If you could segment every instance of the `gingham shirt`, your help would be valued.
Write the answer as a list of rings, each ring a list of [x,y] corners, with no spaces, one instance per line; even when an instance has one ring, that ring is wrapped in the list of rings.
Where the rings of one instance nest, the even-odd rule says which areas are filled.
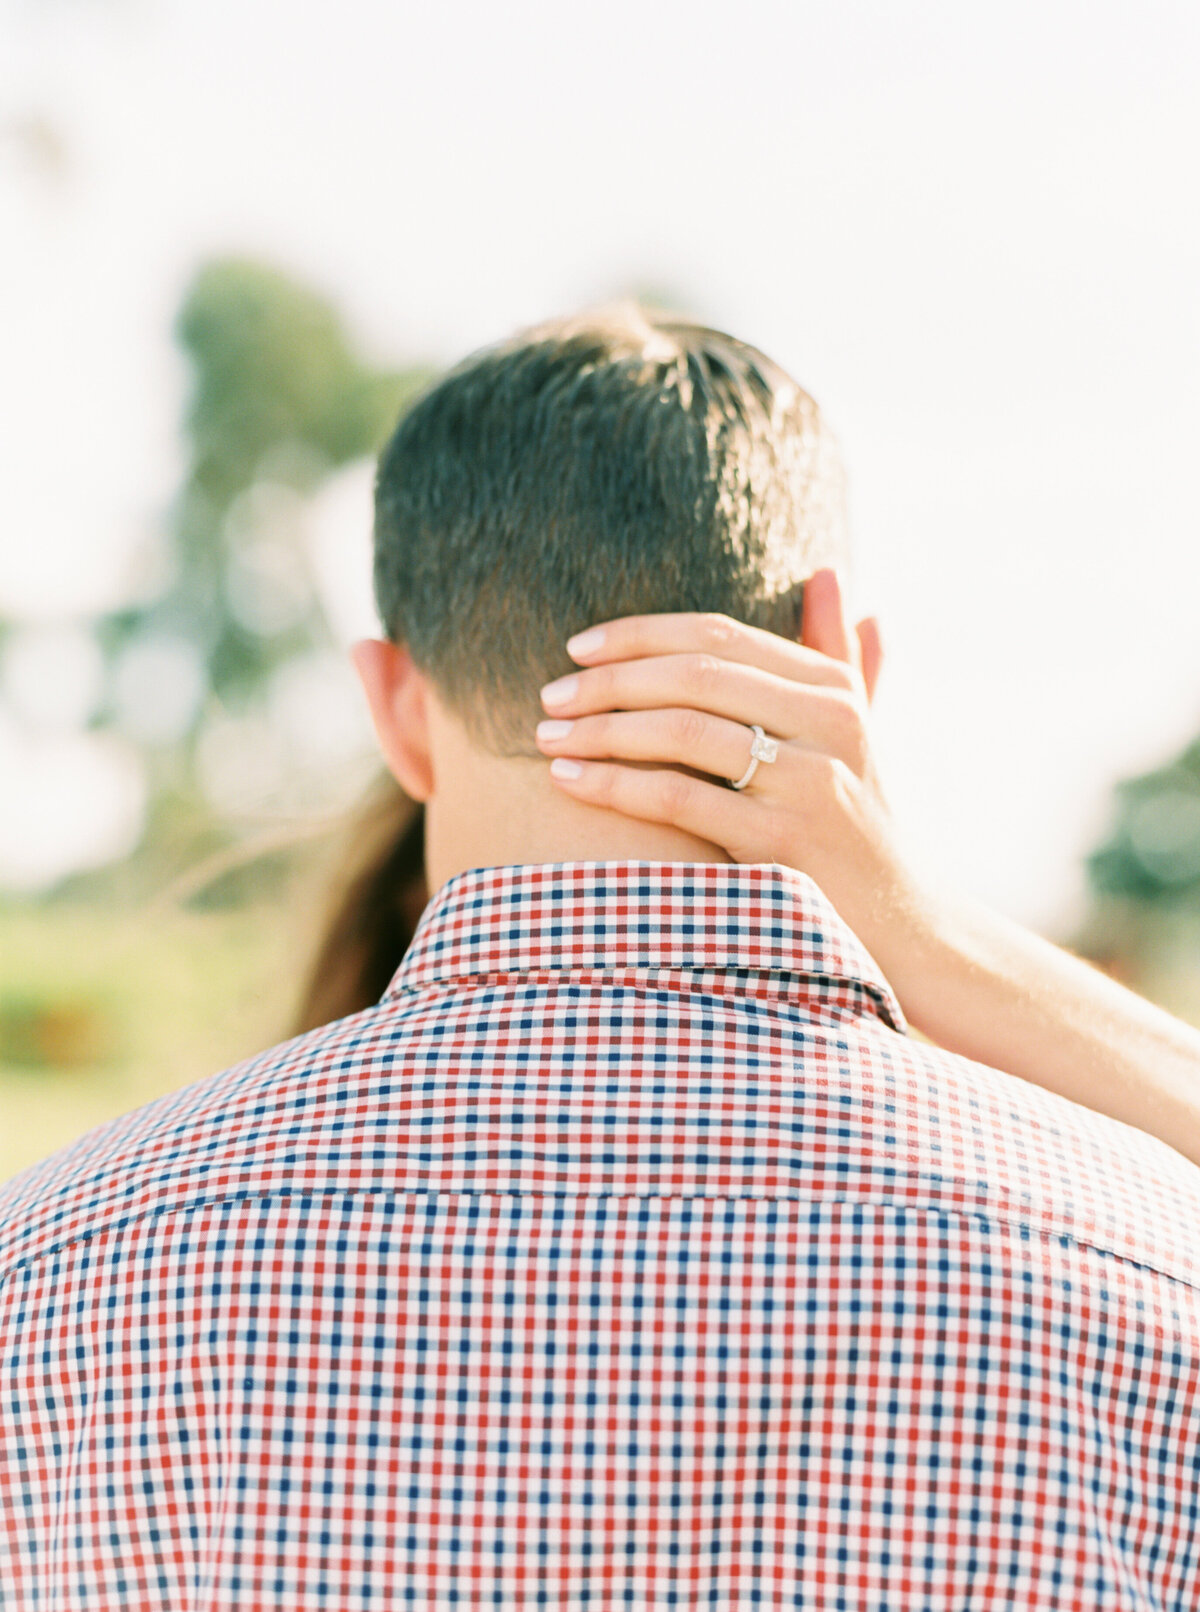
[[[809,879],[774,865],[581,862],[469,871],[440,889],[383,1001],[132,1113],[15,1179],[0,1197],[0,1364],[6,1608],[339,1611],[400,1608],[800,1608],[852,1612],[972,1612],[998,1607],[1184,1612],[1200,1609],[1200,1171],[1164,1143],[1014,1078],[913,1042],[881,973]]]

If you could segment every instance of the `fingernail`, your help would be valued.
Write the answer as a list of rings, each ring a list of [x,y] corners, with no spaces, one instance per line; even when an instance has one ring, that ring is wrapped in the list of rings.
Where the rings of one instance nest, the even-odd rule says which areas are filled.
[[[571,721],[557,720],[543,720],[537,724],[536,735],[539,740],[554,741],[564,738],[569,734],[575,724]]]
[[[565,779],[578,779],[582,774],[583,769],[580,763],[572,759],[559,757],[553,760],[550,765],[550,771],[553,776]]]
[[[541,690],[541,698],[544,704],[551,705],[566,703],[575,695],[578,685],[578,675],[569,675],[545,685]]]
[[[601,648],[605,640],[605,630],[601,628],[593,628],[578,634],[567,640],[566,646],[567,652],[575,659],[585,657]]]

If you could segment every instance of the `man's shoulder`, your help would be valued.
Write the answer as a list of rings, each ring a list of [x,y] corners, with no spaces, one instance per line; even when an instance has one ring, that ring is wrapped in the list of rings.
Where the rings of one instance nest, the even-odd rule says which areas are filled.
[[[282,1042],[232,1067],[101,1126],[0,1188],[0,1276],[71,1242],[121,1230],[132,1222],[250,1198],[423,1189],[475,1190],[504,1176],[516,1191],[592,1179],[609,1190],[654,1190],[636,1117],[648,1095],[673,1141],[672,1193],[827,1196],[1001,1220],[1036,1236],[1071,1237],[1200,1287],[1200,1265],[1188,1239],[1200,1219],[1200,1170],[1163,1142],[1039,1087],[839,1011],[823,1022],[780,1010],[776,1053],[768,1056],[756,1023],[752,1060],[742,1070],[735,1025],[728,1040],[733,1061],[713,1120],[711,996],[677,1006],[702,1018],[679,1050],[679,1090],[673,1094],[657,1056],[641,1072],[623,1055],[608,1070],[602,1094],[573,1055],[543,1092],[524,1078],[540,1059],[527,1034],[502,1035],[503,990],[481,981],[478,990],[418,990]],[[483,1049],[499,1077],[491,1123],[506,1133],[491,1164],[473,1140]],[[536,1108],[549,1129],[535,1137],[512,1105]],[[733,1019],[768,1009],[734,1000],[727,1007]],[[609,1159],[616,1136],[628,1143]]]
[[[261,1191],[257,1172],[265,1147],[274,1157],[290,1140],[302,1152],[307,1114],[315,1111],[346,1060],[368,1055],[381,1027],[381,1007],[377,1006],[282,1041],[223,1070],[107,1121],[0,1185],[0,1280],[14,1268],[59,1246],[141,1218],[222,1196],[231,1197]]]
[[[1200,1289],[1200,1259],[1194,1246],[1194,1229],[1200,1225],[1200,1168],[1172,1147],[1148,1133],[1028,1081],[922,1042],[903,1040],[904,1077],[894,1082],[893,1094],[906,1094],[893,1118],[896,1155],[907,1156],[916,1174],[931,1170],[946,1205],[1004,1220],[1043,1236],[1066,1237],[1154,1269]]]

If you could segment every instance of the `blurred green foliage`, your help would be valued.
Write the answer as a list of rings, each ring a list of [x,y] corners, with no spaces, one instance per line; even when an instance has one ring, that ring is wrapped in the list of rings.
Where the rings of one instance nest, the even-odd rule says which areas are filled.
[[[92,1127],[223,1068],[287,1037],[293,1000],[316,916],[293,889],[288,897],[217,911],[115,909],[113,903],[21,901],[0,904],[0,952],[6,957],[0,1007],[0,1180],[70,1142]]]
[[[186,422],[192,446],[192,469],[185,497],[202,496],[210,507],[221,509],[253,482],[269,453],[286,444],[306,449],[306,461],[296,461],[300,479],[312,483],[328,468],[377,449],[421,375],[377,370],[352,351],[340,319],[327,300],[280,271],[251,260],[229,259],[206,264],[196,275],[176,320],[177,335],[194,365],[195,387]]]
[[[1120,783],[1115,790],[1115,821],[1107,838],[1088,859],[1089,880],[1096,896],[1163,907],[1200,909],[1200,737],[1164,766]]]
[[[113,1048],[111,1025],[102,1003],[85,997],[67,997],[57,981],[36,990],[14,988],[7,983],[0,985],[0,1065],[13,1068],[64,1069],[110,1062]]]
[[[147,599],[103,617],[94,627],[108,667],[106,689],[91,724],[130,732],[145,757],[151,787],[147,837],[173,837],[198,854],[222,842],[221,813],[208,808],[196,759],[205,728],[221,715],[243,716],[263,707],[271,678],[290,661],[333,643],[304,542],[303,503],[340,466],[377,452],[409,400],[432,378],[432,370],[378,368],[358,354],[330,301],[277,268],[240,257],[205,263],[189,286],[176,320],[176,334],[191,363],[193,385],[185,423],[190,463],[169,517],[161,586]]]

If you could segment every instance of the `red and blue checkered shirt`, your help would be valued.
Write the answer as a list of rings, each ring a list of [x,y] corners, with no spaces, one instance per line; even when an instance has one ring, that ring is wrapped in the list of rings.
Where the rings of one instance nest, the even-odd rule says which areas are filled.
[[[1019,1080],[910,1040],[889,984],[811,881],[776,865],[586,862],[467,871],[442,887],[380,1004],[270,1050],[102,1128],[12,1182],[0,1196],[0,1367],[5,1608],[358,1612],[397,1608],[805,1608],[817,1612],[1198,1611],[1200,1593],[1200,1170],[1163,1142]]]

